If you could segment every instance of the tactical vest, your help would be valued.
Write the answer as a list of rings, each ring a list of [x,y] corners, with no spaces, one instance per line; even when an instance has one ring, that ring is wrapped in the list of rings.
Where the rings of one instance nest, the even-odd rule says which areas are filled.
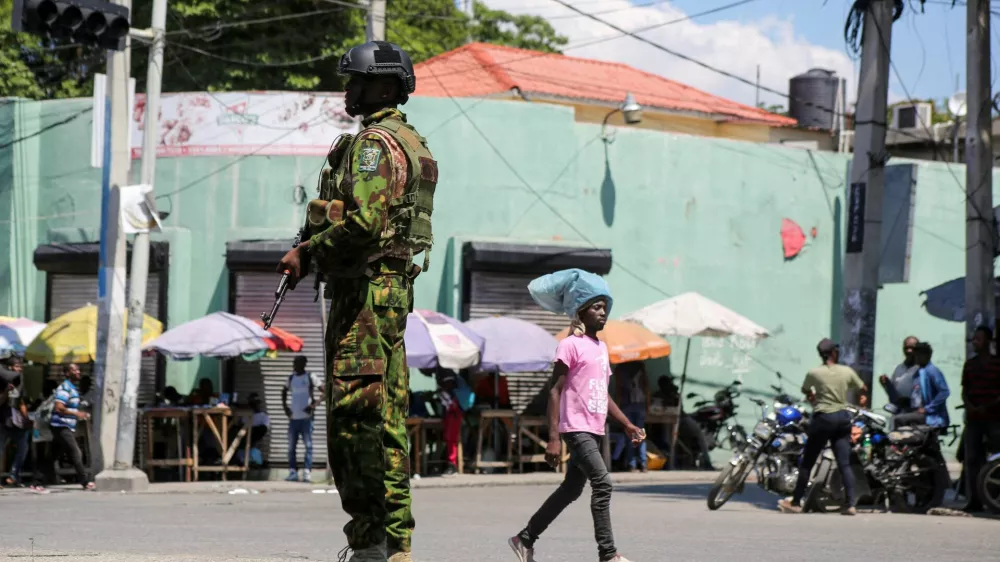
[[[329,277],[357,277],[365,274],[369,264],[382,258],[389,257],[412,260],[413,255],[424,251],[423,271],[429,267],[429,256],[433,241],[431,218],[433,210],[433,199],[438,176],[437,164],[427,147],[426,140],[411,127],[400,120],[390,118],[369,126],[356,137],[346,134],[338,138],[328,156],[330,168],[324,169],[320,185],[320,199],[310,203],[308,217],[310,229],[314,234],[321,231],[342,218],[342,213],[354,206],[348,174],[351,163],[349,156],[357,139],[372,129],[396,142],[406,160],[405,179],[402,192],[389,200],[388,223],[375,247],[368,255],[333,257],[324,263],[316,263],[317,269]],[[394,161],[393,166],[402,166],[402,162]]]

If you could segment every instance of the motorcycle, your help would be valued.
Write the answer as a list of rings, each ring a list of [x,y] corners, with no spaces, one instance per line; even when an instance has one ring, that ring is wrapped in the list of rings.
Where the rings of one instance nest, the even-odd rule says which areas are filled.
[[[702,399],[694,404],[695,410],[691,415],[705,436],[708,443],[709,451],[719,448],[728,448],[736,452],[747,443],[747,435],[745,429],[739,424],[734,422],[737,408],[736,399],[740,397],[739,387],[743,383],[735,381],[730,385],[714,394],[713,400],[704,399],[695,393],[686,394],[686,399],[702,398]]]
[[[943,430],[926,426],[904,427],[890,432],[887,417],[866,410],[849,407],[856,430],[852,435],[851,468],[855,473],[857,501],[861,504],[873,505],[884,504],[892,511],[902,513],[923,513],[942,504],[951,481],[940,447],[939,435]],[[831,450],[827,447],[819,460],[803,502],[804,510],[810,512],[826,512],[843,505],[844,493],[841,477]]]
[[[1000,514],[1000,451],[988,457],[987,462],[980,471],[977,480],[979,488],[979,494],[984,506],[994,513]]]
[[[722,470],[708,493],[707,504],[710,510],[717,510],[736,493],[742,492],[746,480],[752,472],[756,472],[758,486],[770,493],[785,495],[791,494],[798,479],[798,459],[805,445],[806,439],[805,415],[801,407],[791,402],[786,394],[769,407],[765,401],[754,398],[750,399],[761,408],[761,417],[742,448],[738,449],[733,457]]]

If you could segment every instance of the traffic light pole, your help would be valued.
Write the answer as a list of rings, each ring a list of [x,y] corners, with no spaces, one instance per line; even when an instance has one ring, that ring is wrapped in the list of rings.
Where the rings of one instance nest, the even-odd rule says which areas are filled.
[[[110,132],[105,132],[105,138],[110,140],[105,146],[104,184],[102,188],[102,214],[98,300],[98,317],[96,371],[95,376],[99,399],[92,425],[93,472],[103,471],[111,467],[114,458],[123,378],[123,331],[125,302],[125,280],[126,242],[120,220],[120,188],[127,185],[130,154],[128,143],[129,117],[130,111],[128,106],[129,62],[128,37],[124,51],[109,50],[107,57],[107,91],[110,119],[106,124],[110,126]],[[130,8],[130,0],[116,0],[115,4]]]
[[[137,398],[141,372],[141,345],[149,262],[149,232],[137,234],[133,243],[128,308],[124,377],[116,426],[117,432],[114,449],[114,464],[97,475],[96,484],[100,491],[140,491],[148,487],[147,474],[133,467],[137,424]],[[132,30],[133,35],[151,39],[147,72],[144,138],[141,165],[141,184],[154,184],[158,121],[163,65],[164,33],[168,0],[154,0],[151,30]],[[130,111],[126,104],[122,104],[126,121]],[[122,326],[121,320],[112,318],[116,326]],[[123,111],[117,111],[113,117],[118,117]],[[126,73],[123,79],[127,85],[128,77]]]

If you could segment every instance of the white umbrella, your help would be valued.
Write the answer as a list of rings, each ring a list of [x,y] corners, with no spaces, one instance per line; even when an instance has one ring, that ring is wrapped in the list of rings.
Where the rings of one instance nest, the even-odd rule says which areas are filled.
[[[728,337],[734,335],[754,339],[761,339],[771,336],[769,331],[745,317],[695,292],[688,292],[653,304],[625,316],[623,320],[639,323],[654,333],[664,336],[682,336],[688,338],[680,388],[680,400],[683,401],[683,392],[690,349],[691,337]],[[673,430],[670,461],[672,469],[675,465],[675,455],[679,424],[675,424]]]
[[[6,318],[0,322],[0,356],[10,353],[23,353],[27,347],[45,328],[47,324],[37,322],[24,318]]]
[[[225,312],[217,312],[195,320],[179,325],[144,345],[143,350],[154,350],[175,360],[189,360],[196,356],[203,356],[221,358],[230,358],[259,352],[268,349],[266,340],[272,336],[255,322],[243,317]]]
[[[656,334],[664,336],[705,337],[727,337],[733,335],[756,339],[769,337],[769,331],[745,317],[695,292],[688,292],[653,304],[625,316],[624,320],[637,322]]]

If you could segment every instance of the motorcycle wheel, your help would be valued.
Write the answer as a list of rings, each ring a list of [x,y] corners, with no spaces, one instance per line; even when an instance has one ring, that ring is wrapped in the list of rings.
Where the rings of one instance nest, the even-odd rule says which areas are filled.
[[[925,514],[931,509],[941,506],[944,500],[946,490],[950,488],[951,480],[947,469],[943,463],[931,456],[924,455],[916,457],[903,469],[904,473],[900,484],[889,495],[891,510],[896,513]],[[904,474],[910,471],[912,475]]]
[[[805,495],[803,499],[802,504],[806,513],[827,513],[838,510],[842,502],[835,498],[830,491],[829,484],[830,470],[836,470],[832,463],[825,459],[821,459],[817,467],[813,478],[808,487]]]
[[[977,483],[980,497],[984,506],[994,513],[1000,514],[1000,459],[985,465],[981,470],[977,479]]]
[[[707,504],[709,509],[714,511],[721,507],[738,491],[742,489],[742,485],[752,467],[752,463],[749,458],[743,457],[735,466],[731,463],[727,463],[710,489],[707,498]]]

